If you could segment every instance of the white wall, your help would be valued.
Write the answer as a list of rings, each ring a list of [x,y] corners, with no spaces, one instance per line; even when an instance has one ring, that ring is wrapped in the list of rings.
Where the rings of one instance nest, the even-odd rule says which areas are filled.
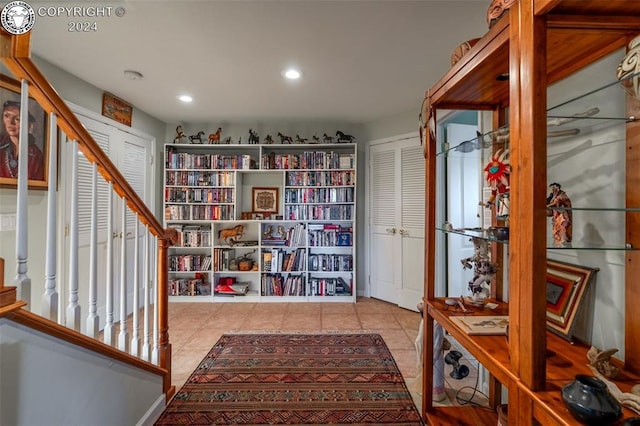
[[[0,317],[0,418],[0,425],[132,425],[144,418],[149,409],[163,403],[162,377],[130,366],[25,327]]]

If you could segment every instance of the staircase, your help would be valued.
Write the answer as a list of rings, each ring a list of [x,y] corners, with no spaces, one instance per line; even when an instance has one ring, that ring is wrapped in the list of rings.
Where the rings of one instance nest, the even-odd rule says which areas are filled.
[[[21,424],[145,424],[152,423],[176,390],[171,386],[171,349],[168,332],[167,249],[176,239],[176,231],[164,228],[31,60],[29,34],[13,35],[2,33],[0,37],[2,61],[19,85],[20,106],[35,101],[47,112],[49,154],[45,165],[46,181],[35,182],[27,176],[28,162],[28,108],[20,108],[20,138],[16,184],[0,177],[0,185],[11,183],[10,196],[3,198],[3,211],[7,199],[15,200],[16,224],[14,257],[6,256],[8,246],[1,247],[6,259],[0,261],[0,425]],[[92,194],[90,219],[89,265],[79,264],[78,223],[78,197],[72,195],[69,201],[59,199],[58,162],[60,146],[67,143],[74,144],[70,194],[78,193],[77,157],[82,154],[92,165]],[[123,234],[135,237],[134,255],[131,260],[108,239],[106,253],[97,250],[98,220],[97,188],[100,180],[105,181],[109,191],[108,215],[116,201],[120,199]],[[34,237],[28,235],[36,220],[46,223],[46,233],[37,237],[43,246],[44,258],[29,258],[28,242],[33,245]],[[34,191],[47,202],[44,211],[29,211]],[[44,264],[45,276],[29,276],[29,264]],[[62,202],[71,214],[70,224],[62,225],[59,213]],[[6,287],[4,268],[16,268],[16,279]],[[98,285],[98,271],[106,271],[106,288]],[[64,256],[65,262],[65,283],[60,282],[60,260]],[[126,215],[135,216],[136,224],[127,228]],[[109,219],[106,232],[111,235],[113,225]],[[40,307],[39,312],[32,312],[33,305]],[[119,271],[115,271],[115,264],[121,265]]]

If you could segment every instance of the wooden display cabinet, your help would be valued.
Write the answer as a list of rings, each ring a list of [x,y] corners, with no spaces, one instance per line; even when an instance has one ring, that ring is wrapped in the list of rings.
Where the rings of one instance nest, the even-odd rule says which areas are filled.
[[[426,164],[425,304],[426,308],[424,341],[423,414],[429,424],[496,424],[498,416],[474,407],[433,407],[432,399],[432,369],[433,319],[437,321],[485,367],[491,375],[489,400],[492,407],[500,402],[502,384],[508,391],[509,412],[509,424],[519,425],[542,424],[578,424],[561,401],[560,388],[579,374],[591,374],[586,365],[586,346],[574,345],[548,332],[546,325],[546,298],[540,296],[539,288],[546,288],[545,275],[538,272],[547,259],[546,226],[546,183],[547,163],[547,86],[559,81],[608,54],[625,47],[630,40],[640,32],[640,2],[620,0],[519,0],[509,10],[452,69],[427,91],[425,112],[435,121],[438,110],[457,109],[494,111],[494,128],[509,122],[511,159],[510,234],[507,258],[509,274],[504,284],[509,290],[509,303],[500,303],[499,312],[509,315],[509,340],[502,336],[469,336],[451,321],[442,299],[435,297],[435,250],[436,218],[436,142],[428,129],[423,134]],[[640,179],[640,121],[626,123],[626,242],[628,246],[625,257],[625,370],[615,382],[624,392],[640,380],[640,319],[632,313],[634,301],[640,300],[640,252],[632,249],[640,246],[640,215],[630,212],[640,206],[640,194],[637,190]],[[627,102],[627,116],[637,116],[640,112],[639,101],[629,98]],[[624,408],[624,418],[635,414]],[[502,291],[498,287],[496,294],[499,300]],[[508,79],[496,78],[508,74]]]

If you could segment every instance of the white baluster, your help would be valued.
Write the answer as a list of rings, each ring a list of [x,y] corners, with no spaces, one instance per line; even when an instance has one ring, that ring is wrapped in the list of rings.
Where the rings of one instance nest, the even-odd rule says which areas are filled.
[[[71,142],[72,156],[72,164],[70,220],[69,241],[69,265],[68,302],[66,313],[66,326],[75,330],[80,331],[80,306],[78,303],[79,268],[78,261],[79,250],[78,195],[78,152],[77,143],[75,140]]]
[[[134,272],[133,270],[134,277],[133,286],[134,294],[133,292],[132,327],[131,354],[137,357],[141,356],[140,355],[139,317],[140,308],[139,305],[139,297],[140,285],[139,272],[140,274],[139,265],[139,221],[138,214],[135,212],[134,231]]]
[[[114,248],[113,243],[115,236],[113,232],[113,184],[110,180],[108,189],[107,210],[107,232],[106,255],[106,288],[105,315],[104,342],[109,345],[114,346],[115,344],[114,306],[114,295],[113,252]]]
[[[150,246],[151,240],[148,226],[145,226],[145,241],[144,264],[144,277],[143,281],[144,285],[143,302],[143,340],[141,354],[141,358],[147,361],[150,361],[151,352],[150,331],[150,287],[151,283],[149,271],[150,265]]]
[[[57,264],[57,239],[56,235],[57,217],[57,154],[58,140],[57,117],[55,113],[49,113],[49,145],[48,176],[47,213],[47,227],[45,243],[46,244],[45,267],[45,290],[43,294],[41,313],[44,317],[54,321],[58,320],[59,300],[57,288],[57,276],[56,272]]]
[[[153,338],[152,363],[158,365],[159,365],[159,322],[158,299],[158,294],[157,285],[158,283],[157,268],[154,268],[154,275],[152,291],[153,309]],[[153,258],[152,264],[157,266],[158,258],[158,241],[155,237],[152,254]]]
[[[86,323],[86,334],[97,339],[99,332],[99,318],[97,314],[97,287],[98,275],[97,271],[98,257],[98,226],[97,222],[98,210],[98,187],[97,183],[98,175],[95,161],[92,165],[92,177],[91,190],[92,194],[91,201],[90,247],[89,272],[89,311]]]
[[[118,338],[118,349],[125,352],[129,352],[129,347],[128,334],[126,328],[127,313],[126,309],[127,293],[126,265],[127,263],[126,243],[127,231],[126,218],[127,202],[126,198],[122,197],[121,220],[121,224],[122,232],[120,236],[121,240],[120,267],[120,324]]]
[[[16,273],[15,284],[17,287],[17,298],[28,303],[27,308],[28,310],[31,303],[31,281],[27,274],[28,248],[28,135],[28,126],[29,122],[28,117],[28,85],[27,81],[23,79],[21,83],[20,131],[19,135],[18,160],[17,193],[16,220]]]

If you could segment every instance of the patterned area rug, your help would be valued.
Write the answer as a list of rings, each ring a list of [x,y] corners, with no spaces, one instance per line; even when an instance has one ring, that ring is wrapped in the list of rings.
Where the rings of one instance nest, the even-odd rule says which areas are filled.
[[[380,334],[224,334],[175,396],[157,421],[156,425],[291,424],[361,424],[420,425],[424,424],[392,356]]]

